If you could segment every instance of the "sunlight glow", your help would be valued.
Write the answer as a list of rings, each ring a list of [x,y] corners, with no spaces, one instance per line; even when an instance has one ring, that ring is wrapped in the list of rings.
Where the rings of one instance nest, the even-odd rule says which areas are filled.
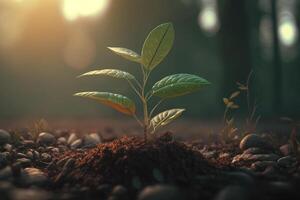
[[[64,17],[68,20],[72,21],[78,19],[79,17],[83,17],[94,16],[103,13],[106,9],[108,5],[109,1],[110,0],[63,0],[62,8],[63,10]]]
[[[297,40],[298,36],[298,32],[296,26],[293,22],[292,20],[285,20],[281,23],[280,24],[278,29],[279,35],[280,41],[281,41],[283,45],[288,46],[292,46]]]
[[[219,23],[217,13],[217,11],[213,8],[207,7],[209,8],[204,8],[199,14],[198,18],[198,22],[201,28],[205,31],[213,33],[218,31],[219,27]]]

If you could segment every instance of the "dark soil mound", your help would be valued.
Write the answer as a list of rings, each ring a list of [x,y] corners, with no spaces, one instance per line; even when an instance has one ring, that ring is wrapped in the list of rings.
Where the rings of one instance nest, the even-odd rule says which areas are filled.
[[[166,134],[150,142],[146,142],[142,139],[137,137],[128,137],[126,136],[108,143],[102,144],[92,149],[87,150],[84,152],[69,152],[62,156],[60,160],[66,157],[73,158],[74,163],[69,170],[57,167],[55,171],[49,171],[49,175],[58,183],[78,184],[95,187],[103,183],[114,184],[122,184],[128,187],[140,187],[157,182],[178,183],[189,183],[194,176],[210,172],[214,169],[203,157],[200,153],[180,142],[173,141],[171,134]],[[63,171],[63,176],[60,172]]]

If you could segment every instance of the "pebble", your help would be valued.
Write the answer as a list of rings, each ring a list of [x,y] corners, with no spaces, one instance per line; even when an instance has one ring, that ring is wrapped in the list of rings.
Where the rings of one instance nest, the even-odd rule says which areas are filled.
[[[34,156],[32,151],[30,149],[28,152],[27,150],[26,156],[31,159],[34,159]]]
[[[185,200],[186,198],[185,199],[183,195],[179,190],[179,189],[173,186],[165,185],[155,185],[153,186],[148,186],[143,189],[138,196],[137,200]]]
[[[275,154],[256,154],[251,156],[250,156],[249,160],[256,161],[275,161],[281,157]]]
[[[76,140],[70,145],[71,149],[75,149],[79,148],[82,144],[82,139],[78,139]]]
[[[272,146],[267,140],[256,134],[250,134],[246,136],[241,140],[239,147],[240,145],[240,149],[245,150],[249,148],[256,147],[263,149],[271,149],[272,147]]]
[[[39,144],[48,145],[54,144],[56,140],[55,138],[52,134],[45,132],[41,133],[40,133],[38,137],[37,141]]]
[[[34,150],[33,153],[33,159],[38,160],[40,157],[40,153],[39,152]]]
[[[278,160],[277,162],[279,166],[287,168],[296,166],[297,164],[297,159],[294,157],[290,156],[287,156],[283,157],[279,159]]]
[[[83,143],[84,147],[94,147],[98,144],[100,143],[100,139],[99,135],[98,137],[94,135],[93,136],[89,135],[85,135],[87,136],[84,136]]]
[[[50,162],[52,160],[51,156],[47,153],[42,153],[40,157],[43,162]]]
[[[71,145],[72,143],[78,139],[77,135],[75,133],[71,133],[67,141],[67,144]]]
[[[42,186],[47,184],[48,180],[48,179],[45,173],[40,170],[36,168],[25,168],[22,174],[22,183],[25,185],[32,186],[30,185]]]
[[[6,165],[10,158],[10,153],[8,152],[4,152],[0,153],[0,166],[5,165]]]
[[[63,144],[63,145],[67,144],[67,141],[65,137],[59,137],[57,140],[58,145],[59,144]]]
[[[202,153],[202,154],[205,158],[209,159],[212,158],[216,156],[217,152],[213,150],[214,151],[210,151],[204,150],[200,152]]]
[[[3,146],[4,150],[8,151],[12,151],[13,147],[11,144],[6,144]]]
[[[127,188],[121,185],[116,185],[112,190],[111,195],[114,196],[118,197],[122,197],[126,196],[128,192]]]
[[[86,135],[85,137],[84,135],[83,142],[83,146],[86,147],[94,147],[101,142],[99,141],[93,137],[89,136],[91,135]]]
[[[0,129],[0,145],[2,145],[10,142],[11,141],[11,137],[10,133],[2,129]]]
[[[281,155],[287,156],[291,154],[292,154],[292,148],[290,144],[285,144],[281,146],[280,147],[280,152],[283,154]]]
[[[238,186],[228,186],[226,187],[220,191],[214,199],[217,200],[250,200],[252,199],[249,191],[247,191],[244,187]]]
[[[22,168],[27,167],[31,166],[31,160],[27,158],[20,158],[15,161],[18,163],[20,163],[21,167],[24,167]]]
[[[235,156],[232,160],[233,165],[234,164],[237,163],[241,161],[278,161],[276,160],[280,158],[281,157],[275,154],[256,154],[252,155],[254,154],[242,153],[244,154],[239,154]]]
[[[22,143],[25,147],[33,148],[35,146],[35,142],[32,140],[23,140]]]
[[[21,153],[17,153],[17,158],[27,158],[29,157],[25,154]]]
[[[263,149],[255,147],[252,147],[247,149],[242,153],[247,154],[262,154],[267,153],[267,151]]]
[[[251,169],[259,171],[262,171],[266,169],[267,167],[272,166],[276,166],[277,163],[274,161],[258,161],[254,163],[252,163],[251,168]]]

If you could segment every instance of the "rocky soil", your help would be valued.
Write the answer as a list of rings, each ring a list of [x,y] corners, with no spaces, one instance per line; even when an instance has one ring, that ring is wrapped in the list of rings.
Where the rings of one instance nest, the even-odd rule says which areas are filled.
[[[0,185],[1,199],[18,200],[28,199],[33,200],[72,199],[98,199],[121,200],[131,199],[146,200],[182,200],[186,199],[195,200],[201,199],[226,200],[238,200],[255,199],[259,200],[284,199],[299,199],[300,195],[297,189],[300,185],[300,174],[299,159],[291,152],[291,147],[287,140],[279,137],[259,134],[249,134],[242,138],[233,140],[231,144],[223,144],[217,140],[207,141],[182,141],[173,138],[171,134],[165,134],[150,142],[146,142],[141,138],[128,136],[112,139],[103,138],[100,133],[92,133],[79,136],[75,132],[63,131],[43,132],[35,135],[27,131],[16,132],[0,130]]]

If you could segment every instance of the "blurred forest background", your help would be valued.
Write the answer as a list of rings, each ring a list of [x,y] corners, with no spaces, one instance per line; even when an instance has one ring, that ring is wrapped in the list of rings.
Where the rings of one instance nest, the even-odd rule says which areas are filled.
[[[105,78],[76,79],[77,75],[90,70],[102,68],[118,68],[138,75],[140,66],[129,62],[111,53],[106,47],[111,46],[127,47],[139,52],[146,36],[155,26],[165,22],[173,22],[176,33],[174,46],[168,57],[154,72],[150,82],[153,83],[168,74],[184,72],[198,74],[214,84],[197,93],[169,101],[165,107],[187,107],[186,115],[192,118],[213,119],[220,118],[224,109],[222,98],[236,90],[236,82],[245,83],[251,70],[253,74],[251,81],[251,99],[257,102],[259,114],[264,118],[275,118],[281,116],[300,117],[300,53],[299,37],[300,1],[294,0],[147,0],[0,0],[0,119],[41,118],[74,118],[79,117],[120,116],[117,112],[96,103],[83,99],[72,97],[73,93],[86,90],[93,90],[119,92],[134,98],[134,94],[124,82]],[[245,105],[245,98],[241,96],[239,104]],[[241,109],[242,113],[246,113],[246,109]]]

